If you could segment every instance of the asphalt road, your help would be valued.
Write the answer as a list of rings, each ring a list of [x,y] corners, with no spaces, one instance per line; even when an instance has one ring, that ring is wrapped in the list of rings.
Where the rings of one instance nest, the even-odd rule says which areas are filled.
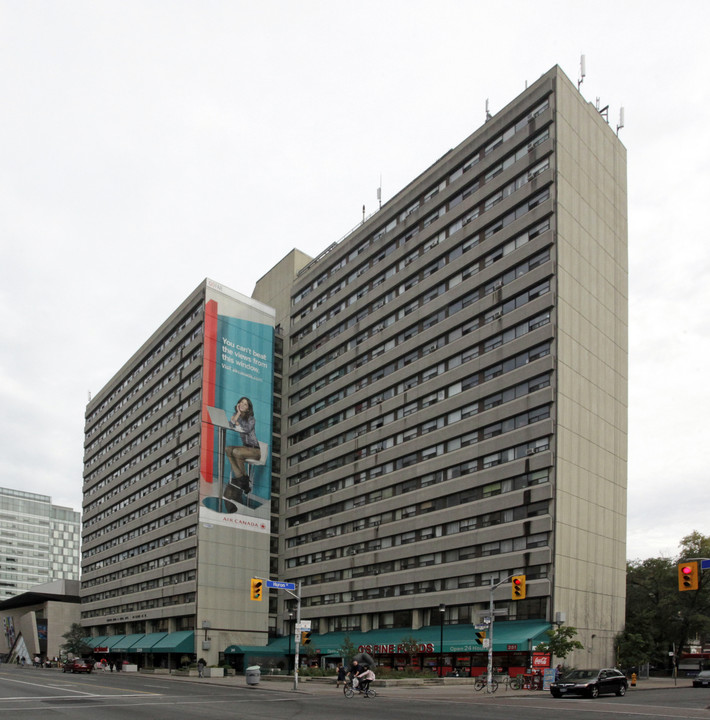
[[[50,670],[40,670],[2,665],[0,669],[0,703],[3,718],[22,720],[48,720],[64,718],[75,720],[160,720],[222,720],[229,718],[256,720],[361,720],[365,718],[386,716],[388,720],[431,720],[445,714],[445,720],[561,720],[565,719],[602,720],[685,720],[710,719],[710,689],[694,689],[686,682],[676,687],[670,684],[652,689],[631,689],[625,697],[608,696],[596,699],[568,698],[554,699],[546,692],[500,692],[491,696],[475,692],[471,686],[383,687],[375,699],[359,697],[348,699],[332,685],[302,682],[295,693],[290,682],[261,682],[257,687],[247,687],[241,677],[214,681],[127,673],[93,673],[89,675],[72,675]]]

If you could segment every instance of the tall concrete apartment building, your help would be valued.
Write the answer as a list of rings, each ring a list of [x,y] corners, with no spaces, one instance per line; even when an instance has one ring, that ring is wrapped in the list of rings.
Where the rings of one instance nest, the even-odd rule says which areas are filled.
[[[575,626],[586,649],[571,663],[612,663],[614,635],[623,628],[625,597],[627,395],[627,237],[625,148],[603,118],[556,66],[381,207],[376,213],[313,260],[296,249],[259,279],[251,299],[206,280],[88,405],[85,448],[82,622],[101,645],[161,654],[187,648],[208,658],[251,657],[271,639],[271,654],[285,653],[296,603],[288,593],[272,590],[266,602],[249,601],[250,577],[267,577],[301,584],[301,617],[312,622],[311,654],[335,657],[344,638],[375,653],[385,665],[402,661],[401,638],[422,640],[417,661],[431,665],[431,655],[446,653],[445,665],[483,665],[472,627],[494,607],[497,665],[527,665],[529,648],[557,621]],[[248,489],[233,463],[238,406],[254,397],[259,462],[249,469]],[[225,315],[271,329],[271,345],[252,342],[249,327],[223,325]],[[511,575],[526,575],[526,598],[511,599]]]
[[[116,659],[130,659],[145,665],[173,667],[179,659],[199,651],[212,665],[226,646],[238,639],[252,645],[266,644],[269,634],[267,610],[249,601],[250,577],[269,575],[272,514],[272,468],[278,467],[278,450],[272,438],[273,381],[278,372],[273,363],[276,335],[272,309],[207,279],[179,307],[90,402],[86,411],[81,601],[81,620],[97,653]],[[242,396],[248,396],[254,423],[252,430],[261,445],[244,494],[228,499],[225,493],[231,470],[224,454],[239,444],[236,412]]]
[[[22,594],[35,586],[57,580],[71,580],[78,581],[80,561],[80,513],[69,508],[52,504],[51,497],[34,493],[0,487],[0,602]]]
[[[302,611],[317,632],[368,633],[375,645],[395,628],[401,636],[421,635],[444,622],[461,649],[471,646],[471,626],[489,613],[492,585],[495,610],[509,621],[565,622],[576,627],[585,646],[583,664],[613,662],[613,639],[624,623],[627,456],[627,213],[625,148],[603,118],[556,66],[454,149],[450,150],[352,233],[303,268],[292,282],[288,306],[275,291],[286,284],[278,267],[258,283],[254,296],[275,307],[285,333],[282,494],[280,575],[303,583]],[[526,575],[526,599],[513,601],[508,577]],[[522,636],[513,637],[512,648],[528,650],[529,626],[520,625]]]

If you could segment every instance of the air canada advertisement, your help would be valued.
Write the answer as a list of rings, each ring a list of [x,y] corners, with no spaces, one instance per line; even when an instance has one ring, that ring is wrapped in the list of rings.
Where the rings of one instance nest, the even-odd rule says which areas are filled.
[[[273,391],[274,310],[208,279],[205,305],[200,502],[200,521],[265,533],[270,532],[271,465],[271,450]]]

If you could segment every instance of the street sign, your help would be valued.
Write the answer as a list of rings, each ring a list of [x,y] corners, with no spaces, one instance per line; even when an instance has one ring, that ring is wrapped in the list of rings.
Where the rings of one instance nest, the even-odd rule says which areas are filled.
[[[482,641],[482,647],[487,649],[488,648],[490,647],[490,638],[483,638]]]
[[[267,587],[271,588],[287,590],[295,590],[296,588],[295,584],[287,582],[281,581],[277,581],[267,580],[266,583]]]
[[[296,632],[308,631],[312,629],[311,627],[312,621],[310,620],[300,620],[296,625]]]
[[[710,559],[705,559],[701,560],[701,569],[703,570],[710,569]]]
[[[474,629],[477,630],[487,630],[489,623],[478,623],[474,625]]]

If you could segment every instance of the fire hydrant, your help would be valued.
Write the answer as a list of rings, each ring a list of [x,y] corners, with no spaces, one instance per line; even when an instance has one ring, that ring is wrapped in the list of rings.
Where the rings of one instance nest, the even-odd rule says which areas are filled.
[[[631,678],[631,686],[634,687],[636,686],[637,677],[636,673],[632,673]]]

